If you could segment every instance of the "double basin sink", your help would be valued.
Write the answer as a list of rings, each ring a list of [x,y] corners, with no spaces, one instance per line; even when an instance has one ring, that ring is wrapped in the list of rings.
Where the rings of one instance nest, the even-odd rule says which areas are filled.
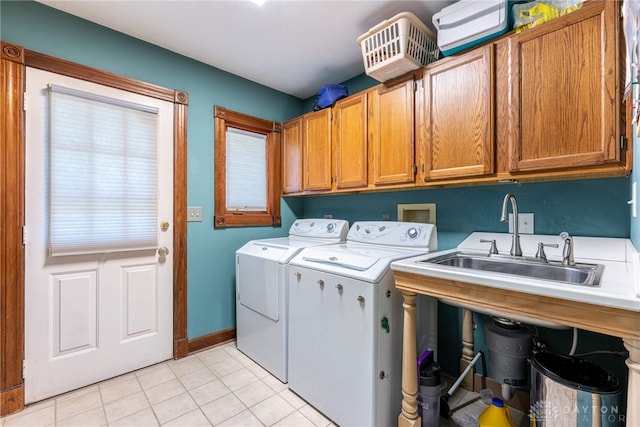
[[[458,252],[454,252],[420,261],[420,262],[463,269],[499,273],[550,281],[572,285],[576,285],[592,287],[598,287],[605,267],[599,264],[577,263],[573,265],[564,265],[560,262],[554,261],[544,262],[537,259],[499,255],[483,256]]]

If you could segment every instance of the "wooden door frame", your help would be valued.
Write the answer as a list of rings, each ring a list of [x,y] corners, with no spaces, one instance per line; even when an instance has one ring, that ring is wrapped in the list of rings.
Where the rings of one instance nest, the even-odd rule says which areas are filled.
[[[0,160],[0,417],[18,411],[24,408],[24,382],[22,372],[24,353],[24,310],[25,304],[24,285],[25,255],[22,232],[25,210],[25,120],[24,109],[25,67],[32,67],[160,99],[174,104],[174,161],[173,222],[174,243],[173,268],[173,356],[177,359],[188,355],[187,320],[187,248],[186,243],[187,195],[187,119],[188,93],[177,90],[168,89],[28,50],[20,46],[0,41],[0,133],[1,137]]]

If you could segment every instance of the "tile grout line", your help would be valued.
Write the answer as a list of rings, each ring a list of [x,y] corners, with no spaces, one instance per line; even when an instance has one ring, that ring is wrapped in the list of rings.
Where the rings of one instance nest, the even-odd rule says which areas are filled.
[[[151,412],[156,420],[158,426],[162,425],[153,407],[150,402],[145,390],[140,381],[138,375],[134,373],[134,376],[143,393],[151,411]],[[139,412],[143,410],[145,409],[138,411]]]
[[[106,407],[102,393],[102,389],[101,384],[102,383],[98,384],[98,391],[100,399],[102,409],[102,413],[103,413],[106,425],[108,426],[109,424],[108,417],[107,419]],[[57,425],[57,420],[56,422],[56,427]]]

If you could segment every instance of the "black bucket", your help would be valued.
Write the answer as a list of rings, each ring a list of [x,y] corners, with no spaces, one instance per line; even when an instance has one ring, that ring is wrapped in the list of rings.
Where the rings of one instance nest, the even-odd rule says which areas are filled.
[[[533,355],[531,362],[531,372],[530,415],[533,426],[621,426],[625,425],[625,411],[619,379],[613,373],[582,358],[547,352],[541,352]]]

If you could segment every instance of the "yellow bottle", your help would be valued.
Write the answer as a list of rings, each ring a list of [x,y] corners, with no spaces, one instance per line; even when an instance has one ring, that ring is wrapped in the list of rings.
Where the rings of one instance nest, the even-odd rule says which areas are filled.
[[[492,400],[492,404],[483,411],[478,420],[480,427],[516,427],[512,420],[509,408],[505,406],[501,398],[494,397]]]

